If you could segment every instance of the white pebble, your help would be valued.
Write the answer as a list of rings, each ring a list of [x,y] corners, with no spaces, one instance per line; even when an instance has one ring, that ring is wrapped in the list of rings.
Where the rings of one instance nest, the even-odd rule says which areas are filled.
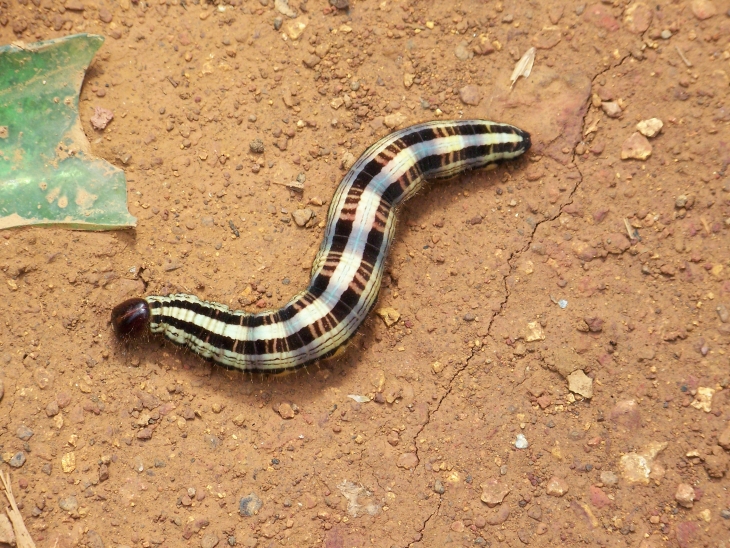
[[[518,449],[526,449],[529,445],[527,440],[525,436],[521,433],[519,433],[515,442],[515,447]]]
[[[643,120],[637,123],[636,128],[641,134],[647,137],[651,138],[657,135],[661,131],[663,127],[663,123],[660,119],[656,118],[651,118],[649,119]]]

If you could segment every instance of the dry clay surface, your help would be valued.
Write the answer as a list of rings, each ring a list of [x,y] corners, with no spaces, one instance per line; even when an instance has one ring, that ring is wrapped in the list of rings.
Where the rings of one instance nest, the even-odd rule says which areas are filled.
[[[340,10],[321,0],[233,0],[208,4],[187,0],[6,0],[0,4],[0,42],[33,41],[87,31],[108,37],[86,76],[79,109],[93,152],[127,170],[129,207],[138,220],[138,228],[111,234],[47,229],[8,230],[0,233],[0,467],[9,472],[26,524],[39,547],[352,547],[533,546],[727,547],[730,536],[728,469],[730,442],[730,178],[730,15],[721,0],[630,2],[433,2],[337,0]],[[391,129],[426,120],[475,117],[512,123],[532,133],[534,146],[525,158],[487,173],[472,173],[428,188],[403,208],[378,307],[393,310],[369,318],[343,356],[285,377],[258,377],[221,369],[154,337],[120,344],[109,327],[110,308],[127,297],[183,291],[252,311],[280,306],[304,286],[323,232],[328,200],[353,159]],[[530,47],[537,48],[532,73],[510,88],[510,73]]]

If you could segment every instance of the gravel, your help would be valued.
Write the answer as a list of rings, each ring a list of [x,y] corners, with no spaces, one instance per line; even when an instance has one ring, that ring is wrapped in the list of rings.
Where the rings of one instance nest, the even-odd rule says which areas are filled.
[[[201,540],[201,548],[213,548],[219,544],[219,538],[215,534],[211,533],[206,533]]]
[[[254,153],[263,153],[265,148],[262,140],[258,138],[256,138],[249,143],[249,149]]]
[[[459,95],[460,99],[464,104],[472,106],[477,106],[482,99],[482,95],[479,87],[475,85],[469,84],[459,89]]]
[[[546,493],[551,496],[558,497],[562,497],[570,489],[567,483],[564,479],[557,476],[552,476],[548,482],[546,488]]]
[[[26,441],[30,439],[34,434],[34,432],[29,428],[23,425],[17,429],[16,434],[18,438],[24,441]]]
[[[292,212],[292,217],[295,223],[300,227],[304,227],[309,221],[313,217],[314,213],[311,209],[306,208],[304,209],[299,209]]]
[[[20,451],[13,455],[8,462],[9,466],[16,468],[21,468],[26,461],[26,457],[24,452]]]
[[[249,517],[254,515],[263,507],[263,503],[259,497],[255,493],[251,493],[246,496],[241,498],[239,502],[239,515]]]
[[[529,445],[527,440],[524,434],[520,433],[518,435],[517,433],[515,444],[514,444],[517,449],[526,449]]]
[[[78,508],[78,502],[75,496],[69,495],[70,496],[62,497],[59,501],[59,507],[63,510],[69,512],[75,512]]]

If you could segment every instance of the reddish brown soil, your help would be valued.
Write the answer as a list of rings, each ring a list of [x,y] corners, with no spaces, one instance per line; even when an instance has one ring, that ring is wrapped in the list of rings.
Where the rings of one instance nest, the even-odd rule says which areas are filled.
[[[329,9],[325,1],[291,2],[298,19],[279,14],[272,0],[238,0],[211,7],[189,1],[8,0],[0,4],[0,42],[33,41],[82,32],[106,35],[81,91],[81,118],[94,152],[127,171],[130,211],[139,219],[136,229],[104,233],[27,228],[0,233],[0,383],[0,451],[38,547],[261,546],[391,547],[492,546],[726,546],[730,535],[730,496],[727,490],[730,406],[730,270],[729,17],[721,0],[580,3],[351,1],[349,11]],[[531,132],[535,146],[526,158],[489,173],[474,173],[431,187],[404,207],[379,306],[398,309],[401,319],[390,328],[374,314],[342,357],[284,377],[253,377],[215,367],[156,338],[120,345],[109,327],[110,308],[129,296],[184,291],[239,307],[277,307],[306,285],[329,198],[343,174],[343,154],[359,154],[382,135],[396,112],[401,126],[437,118],[486,118],[512,123]],[[621,159],[622,148],[639,121],[654,117],[664,121],[647,160]],[[631,483],[620,463],[660,447],[646,482]],[[510,89],[509,76],[522,53],[537,46],[533,73]],[[590,399],[569,392],[567,376],[581,369],[594,389]],[[101,133],[88,122],[96,105],[114,110],[114,121]],[[309,229],[296,226],[290,212],[307,206],[317,214]],[[483,494],[509,491],[493,509],[481,500]],[[301,173],[306,175],[303,195],[285,187]],[[301,38],[291,40],[292,22],[307,20]],[[715,391],[706,412],[698,402],[707,388]],[[249,142],[261,138],[264,155],[250,153]],[[250,508],[262,505],[251,517],[238,512],[242,500]],[[519,432],[529,444],[525,450],[514,447]],[[8,464],[20,452],[26,460],[19,468]]]

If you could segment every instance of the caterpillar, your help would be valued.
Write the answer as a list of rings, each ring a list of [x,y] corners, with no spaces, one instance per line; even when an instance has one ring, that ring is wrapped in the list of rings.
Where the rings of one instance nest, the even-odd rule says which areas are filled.
[[[426,180],[450,178],[467,170],[481,168],[520,156],[531,147],[530,134],[513,126],[482,120],[452,120],[422,123],[393,132],[368,148],[353,165],[338,186],[329,207],[324,237],[313,264],[309,286],[280,309],[253,314],[184,294],[129,299],[116,306],[111,313],[111,324],[119,336],[127,337],[146,331],[162,334],[174,343],[185,345],[201,356],[229,368],[273,373],[293,369],[333,355],[353,336],[375,304],[383,275],[385,262],[395,232],[397,207],[422,188]]]

